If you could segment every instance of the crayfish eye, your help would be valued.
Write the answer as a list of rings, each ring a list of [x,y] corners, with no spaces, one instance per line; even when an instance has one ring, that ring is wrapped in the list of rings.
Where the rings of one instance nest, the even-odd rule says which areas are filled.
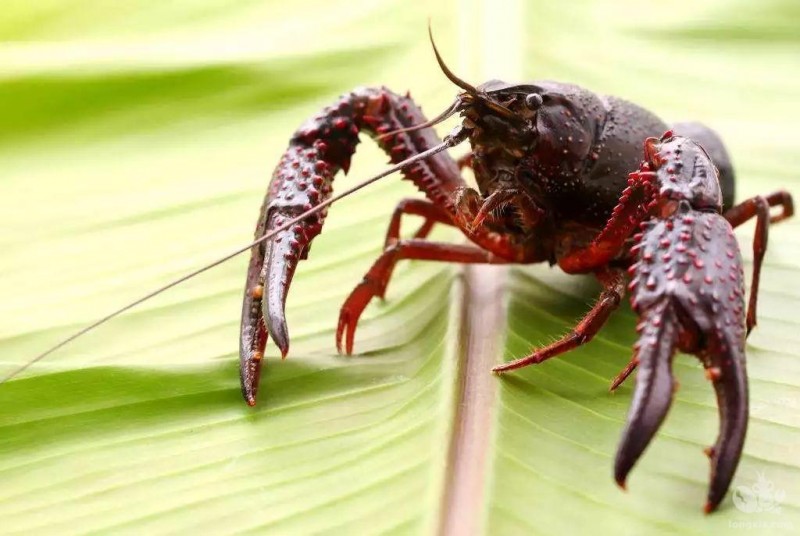
[[[526,107],[532,110],[536,110],[541,107],[543,103],[543,99],[541,95],[534,93],[528,94],[525,98],[525,103]]]

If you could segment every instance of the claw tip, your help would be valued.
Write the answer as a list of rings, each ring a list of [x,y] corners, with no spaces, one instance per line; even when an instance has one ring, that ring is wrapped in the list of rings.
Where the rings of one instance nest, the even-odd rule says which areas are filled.
[[[622,491],[627,492],[627,485],[625,479],[616,479],[616,482],[618,486]]]
[[[716,505],[710,502],[706,502],[703,509],[705,515],[712,513],[716,508]]]
[[[274,319],[271,316],[269,326],[271,335],[276,345],[280,350],[282,359],[285,359],[289,350],[289,340],[287,327],[284,318],[281,316]]]
[[[263,314],[267,330],[270,336],[280,350],[283,358],[285,358],[289,349],[289,334],[284,311],[285,293],[288,286],[286,282],[286,286],[279,288],[280,292],[277,296],[273,296],[273,289],[268,289],[267,295],[274,299],[263,302],[262,306]]]
[[[249,407],[254,407],[256,404],[256,400],[254,396],[252,395],[248,395],[246,399],[246,402]]]

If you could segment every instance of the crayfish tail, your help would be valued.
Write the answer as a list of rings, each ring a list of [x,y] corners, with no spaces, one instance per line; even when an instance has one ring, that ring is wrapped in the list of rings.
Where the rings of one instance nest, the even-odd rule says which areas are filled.
[[[664,419],[671,405],[676,385],[672,373],[672,360],[676,347],[678,330],[677,325],[677,317],[668,299],[663,301],[649,310],[642,316],[643,330],[636,347],[639,368],[632,403],[616,456],[614,471],[615,480],[621,488],[625,488],[627,476],[654,436]]]

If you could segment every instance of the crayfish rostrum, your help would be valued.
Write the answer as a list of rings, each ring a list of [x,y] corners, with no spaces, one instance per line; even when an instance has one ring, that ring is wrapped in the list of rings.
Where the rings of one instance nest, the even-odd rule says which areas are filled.
[[[373,297],[383,297],[396,262],[402,259],[471,263],[550,263],[571,274],[593,273],[604,287],[598,301],[568,335],[517,360],[494,367],[498,373],[547,360],[591,340],[630,289],[640,335],[631,362],[611,384],[614,389],[638,366],[633,402],[615,461],[615,480],[621,485],[665,418],[676,386],[670,366],[676,349],[699,357],[717,394],[721,428],[715,445],[706,450],[711,462],[711,480],[705,511],[715,510],[728,489],[742,451],[748,419],[748,393],[745,366],[745,339],[755,324],[759,276],[770,224],[792,215],[792,198],[785,190],[734,205],[734,173],[723,144],[713,131],[697,122],[669,125],[647,110],[617,97],[598,95],[575,85],[547,81],[519,84],[490,81],[475,88],[448,70],[434,46],[437,61],[448,78],[463,90],[443,114],[428,122],[409,96],[400,96],[385,88],[359,88],[343,96],[297,130],[274,172],[256,229],[258,237],[330,199],[335,174],[348,168],[362,130],[370,134],[397,165],[441,143],[432,125],[458,113],[463,120],[447,141],[452,145],[468,140],[472,151],[457,163],[444,151],[408,163],[401,171],[428,199],[405,199],[398,204],[388,226],[384,251],[342,305],[336,335],[337,348],[351,354],[359,316]],[[327,211],[321,210],[253,247],[247,276],[240,339],[241,385],[247,404],[255,405],[264,348],[270,335],[285,357],[290,347],[284,312],[286,295],[299,260],[307,257],[311,241],[321,230]],[[745,308],[742,260],[732,228],[756,216],[757,220],[749,301]],[[429,242],[427,235],[435,224],[458,227],[471,244]],[[400,238],[400,222],[407,213],[425,219],[412,239]],[[459,173],[462,166],[473,168],[478,189],[470,188]],[[770,217],[771,206],[782,206],[782,213]]]

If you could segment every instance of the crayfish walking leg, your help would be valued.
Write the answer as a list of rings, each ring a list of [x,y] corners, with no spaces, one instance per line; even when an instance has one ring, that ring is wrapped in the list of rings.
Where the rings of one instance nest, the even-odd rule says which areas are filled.
[[[528,356],[493,367],[493,372],[500,373],[543,362],[589,342],[602,327],[615,309],[619,306],[625,291],[625,279],[622,270],[608,268],[609,262],[621,253],[628,238],[653,207],[655,174],[649,171],[630,173],[627,186],[622,193],[619,201],[605,227],[593,241],[585,247],[574,250],[559,260],[559,265],[566,273],[578,273],[593,272],[604,287],[599,299],[593,307],[570,333],[548,346],[536,349]]]
[[[757,218],[753,247],[753,271],[750,289],[750,295],[746,319],[748,336],[757,321],[756,311],[761,269],[767,246],[769,225],[783,220],[793,215],[793,201],[791,195],[785,191],[777,191],[765,197],[757,196],[749,199],[729,209],[724,215],[733,228],[737,227],[753,217]],[[770,217],[770,208],[774,206],[782,206],[782,213]]]
[[[337,349],[341,354],[343,337],[345,342],[344,349],[348,355],[352,353],[355,333],[359,317],[373,297],[383,298],[397,261],[405,259],[460,263],[465,264],[502,264],[530,259],[541,259],[542,254],[537,245],[529,242],[525,244],[517,242],[512,234],[490,229],[486,217],[477,226],[473,223],[480,212],[478,192],[462,186],[454,197],[455,204],[445,207],[426,200],[407,199],[398,204],[389,225],[383,252],[345,301],[341,308],[336,334]],[[478,246],[429,242],[425,239],[436,222],[457,227]],[[400,220],[405,213],[423,217],[425,221],[411,240],[400,240]],[[468,199],[476,200],[474,205],[464,202]]]
[[[617,309],[624,295],[625,283],[623,272],[619,270],[601,270],[595,275],[605,287],[597,302],[590,311],[567,335],[547,346],[537,349],[528,356],[493,367],[493,372],[500,373],[524,367],[529,365],[542,363],[546,360],[569,351],[589,342],[601,329],[613,311]]]
[[[452,244],[432,242],[421,239],[401,240],[390,245],[374,263],[363,279],[351,293],[341,308],[336,334],[337,349],[342,352],[342,337],[346,338],[344,349],[347,354],[352,353],[356,328],[359,317],[370,300],[376,296],[383,296],[396,263],[403,259],[461,263],[466,264],[503,264],[508,262],[490,252],[471,245]]]

